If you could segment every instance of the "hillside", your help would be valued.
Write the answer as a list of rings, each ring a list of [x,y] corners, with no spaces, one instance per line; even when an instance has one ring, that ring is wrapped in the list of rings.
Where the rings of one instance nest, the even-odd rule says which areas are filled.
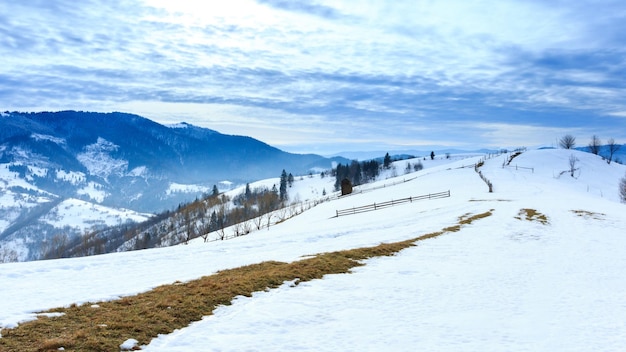
[[[406,161],[395,162],[397,177],[384,177],[350,195],[318,204],[300,215],[232,240],[207,242],[197,239],[186,245],[81,258],[0,265],[0,327],[11,327],[34,316],[35,311],[78,303],[109,300],[149,290],[159,285],[190,280],[225,269],[272,260],[292,262],[317,253],[370,246],[414,238],[450,227],[469,215],[489,212],[493,215],[436,238],[425,240],[395,256],[371,259],[348,275],[331,275],[321,279],[262,292],[235,299],[233,305],[219,307],[213,314],[190,326],[152,340],[145,351],[228,350],[382,350],[413,351],[417,345],[424,350],[451,351],[554,351],[619,351],[626,343],[626,337],[619,332],[624,323],[626,284],[622,275],[626,268],[624,204],[619,203],[617,186],[626,171],[625,165],[608,164],[595,155],[572,150],[529,150],[514,158],[507,167],[510,154],[485,159],[481,157],[423,160],[424,170],[404,175]],[[417,201],[360,214],[336,217],[336,210],[449,190],[450,198]],[[294,184],[303,201],[327,188],[328,179],[305,177]],[[484,159],[480,172],[495,186],[492,194],[472,166]],[[578,159],[574,178],[567,172],[571,155]]]
[[[13,112],[0,113],[0,260],[32,260],[41,258],[47,244],[74,240],[85,233],[112,225],[145,220],[153,213],[168,210],[210,192],[213,185],[235,185],[279,175],[284,168],[296,174],[305,174],[315,168],[330,168],[334,160],[311,154],[296,154],[288,153],[246,136],[225,135],[213,130],[182,123],[171,126],[165,126],[136,115],[121,113],[103,113],[64,111],[58,112],[23,113]],[[68,213],[63,211],[69,207],[74,209]]]

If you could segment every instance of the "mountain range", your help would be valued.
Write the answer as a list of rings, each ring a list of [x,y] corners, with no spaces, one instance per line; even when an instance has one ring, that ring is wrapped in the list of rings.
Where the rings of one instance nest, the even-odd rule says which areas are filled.
[[[137,115],[117,112],[107,113],[72,111],[30,113],[6,112],[0,114],[0,250],[10,242],[12,247],[19,246],[22,259],[34,259],[33,251],[57,232],[76,233],[91,227],[145,220],[153,213],[169,209],[211,191],[214,184],[221,188],[265,178],[278,177],[283,169],[296,175],[304,174],[316,169],[330,169],[333,162],[347,162],[342,157],[328,158],[312,154],[291,154],[250,137],[222,134],[216,131],[183,123],[166,126]]]

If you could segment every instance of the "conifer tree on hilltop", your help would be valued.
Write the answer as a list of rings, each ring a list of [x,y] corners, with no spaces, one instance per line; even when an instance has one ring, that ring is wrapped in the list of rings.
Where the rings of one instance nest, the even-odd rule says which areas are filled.
[[[279,197],[281,202],[285,202],[287,199],[287,194],[288,176],[285,170],[283,168],[280,179],[279,193]]]
[[[390,156],[389,153],[386,153],[383,160],[383,166],[385,169],[389,169],[392,161]]]
[[[289,173],[288,175],[287,182],[289,187],[291,188],[293,185],[294,181],[294,177],[292,173]]]

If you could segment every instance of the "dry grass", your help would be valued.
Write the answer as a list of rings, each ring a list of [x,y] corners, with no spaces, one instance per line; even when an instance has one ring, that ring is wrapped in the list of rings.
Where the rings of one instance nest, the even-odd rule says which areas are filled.
[[[319,254],[291,263],[272,261],[221,271],[215,274],[185,283],[179,282],[158,287],[148,292],[112,301],[70,306],[49,311],[64,314],[52,316],[41,316],[36,320],[21,324],[17,328],[1,330],[0,351],[55,351],[62,347],[65,351],[119,351],[119,345],[128,338],[138,339],[140,345],[148,344],[152,338],[187,326],[191,323],[211,314],[216,307],[230,304],[235,296],[250,296],[255,292],[278,287],[286,281],[307,281],[321,278],[325,275],[347,273],[354,267],[364,265],[363,260],[374,257],[391,256],[406,248],[414,246],[414,242],[461,230],[461,226],[491,215],[492,210],[481,214],[466,214],[460,217],[457,224],[436,232],[405,241],[381,244],[377,246]]]
[[[549,223],[547,216],[541,213],[534,209],[525,209],[527,208],[519,210],[519,215],[514,218],[521,220],[534,221],[536,221],[546,225]]]

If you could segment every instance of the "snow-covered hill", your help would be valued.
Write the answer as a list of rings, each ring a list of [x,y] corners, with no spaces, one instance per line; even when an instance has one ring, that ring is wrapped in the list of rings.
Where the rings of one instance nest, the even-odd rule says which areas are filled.
[[[72,239],[93,228],[93,224],[110,224],[109,213],[118,212],[114,224],[146,218],[142,213],[154,213],[168,210],[202,195],[224,180],[237,184],[281,174],[282,168],[303,173],[314,167],[324,166],[330,169],[332,160],[315,155],[304,155],[287,153],[250,137],[224,135],[215,131],[183,123],[173,126],[165,126],[136,115],[120,113],[100,113],[64,111],[33,113],[4,113],[0,115],[0,260],[33,260],[41,257],[42,249],[40,245],[56,236],[67,236]],[[72,205],[74,209],[84,207],[82,223],[90,226],[63,226],[67,221],[59,220],[60,228],[47,219],[60,217],[57,207],[61,201],[83,200]],[[96,208],[102,211],[100,215],[88,208]],[[133,215],[124,209],[134,210]]]
[[[10,327],[36,316],[36,311],[78,303],[108,300],[149,290],[159,285],[189,280],[225,269],[268,260],[295,261],[312,254],[366,246],[415,238],[456,224],[459,217],[491,211],[492,215],[454,232],[421,242],[395,256],[370,259],[351,274],[330,275],[322,279],[258,293],[249,298],[237,298],[233,305],[218,308],[215,314],[171,334],[158,336],[143,351],[337,350],[450,351],[621,351],[625,345],[626,283],[622,276],[626,268],[626,217],[618,196],[618,182],[626,173],[625,165],[608,164],[592,154],[568,150],[529,150],[509,161],[511,154],[488,158],[422,160],[424,170],[404,175],[406,161],[395,162],[395,173],[350,195],[319,204],[301,214],[273,226],[230,240],[204,243],[201,238],[186,245],[73,259],[0,264],[0,327]],[[448,190],[450,198],[417,201],[366,213],[336,217],[336,210]],[[332,180],[317,177],[297,179],[293,186],[303,201],[330,189]],[[471,166],[482,160],[481,174],[493,184],[493,194]],[[577,160],[573,178],[569,173],[571,157]]]

